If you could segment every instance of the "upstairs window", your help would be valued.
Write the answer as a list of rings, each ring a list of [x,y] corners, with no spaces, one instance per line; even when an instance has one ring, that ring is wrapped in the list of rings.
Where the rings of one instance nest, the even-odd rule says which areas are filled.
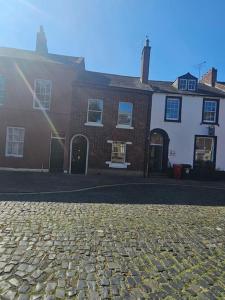
[[[7,127],[6,144],[6,156],[21,157],[23,157],[23,153],[24,141],[25,130],[24,128],[16,127]]]
[[[50,110],[51,97],[52,83],[50,80],[36,79],[35,81],[34,100],[34,108],[39,109]]]
[[[204,99],[203,102],[203,108],[202,119],[202,123],[215,124],[219,123],[218,122],[219,104],[219,102],[216,98],[215,100],[211,99]]]
[[[187,90],[187,79],[179,79],[179,89],[182,90]]]
[[[99,99],[89,99],[88,102],[88,108],[87,119],[87,123],[85,124],[92,124],[96,126],[101,125],[102,125],[102,121],[103,105],[103,100]]]
[[[121,102],[119,103],[118,118],[118,123],[117,127],[128,127],[128,128],[132,126],[132,118],[133,104],[128,102]]]
[[[188,90],[191,91],[195,91],[196,89],[196,80],[188,80]]]
[[[115,141],[112,143],[112,147],[111,162],[114,163],[118,163],[122,164],[125,163],[126,155],[126,143],[122,142]]]
[[[0,76],[0,105],[4,104],[5,98],[5,79],[1,74]]]
[[[164,120],[166,121],[175,122],[180,122],[181,120],[181,98],[179,97],[166,97],[165,112],[165,116]]]

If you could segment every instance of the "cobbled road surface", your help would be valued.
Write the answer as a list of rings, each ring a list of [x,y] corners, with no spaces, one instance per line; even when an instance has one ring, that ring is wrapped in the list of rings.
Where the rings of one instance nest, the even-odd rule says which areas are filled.
[[[0,201],[0,299],[36,300],[41,299],[178,299],[225,299],[225,206],[198,206],[188,205],[140,204],[73,203],[47,202],[21,201]]]

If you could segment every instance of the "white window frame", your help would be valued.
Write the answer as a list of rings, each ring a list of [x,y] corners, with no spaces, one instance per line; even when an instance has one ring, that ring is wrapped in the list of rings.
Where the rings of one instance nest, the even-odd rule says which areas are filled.
[[[215,124],[217,119],[217,110],[218,102],[216,100],[212,100],[208,99],[210,100],[205,99],[203,103],[203,123],[210,123]],[[205,108],[205,103],[207,103],[208,102],[212,102],[216,104],[215,109],[215,111],[206,111],[209,113],[214,113],[214,120],[206,120],[204,117],[205,111],[206,113]]]
[[[126,167],[132,164],[127,162],[126,161],[127,149],[127,145],[131,145],[133,143],[131,142],[116,141],[108,140],[107,143],[111,143],[112,144],[111,153],[111,159],[110,161],[106,161],[106,164],[108,164],[110,168],[116,168],[120,169],[119,168],[123,169],[128,168]],[[123,143],[125,148],[124,161],[125,162],[114,162],[112,161],[113,149],[113,144],[116,143]]]
[[[181,114],[180,109],[181,109],[180,107],[181,103],[181,99],[177,97],[178,98],[174,97],[167,97],[166,100],[166,106],[165,117],[165,121],[170,121],[179,122],[181,117],[180,114]],[[173,118],[167,117],[168,101],[171,101],[170,100],[179,102],[178,103],[178,116],[177,118]]]
[[[183,78],[179,79],[179,89],[182,90],[187,90],[187,88],[188,84],[187,79],[181,79]],[[182,85],[184,83],[185,81],[185,84],[183,88]]]
[[[34,89],[33,104],[33,108],[36,109],[41,110],[45,110],[49,111],[50,110],[52,94],[52,82],[51,80],[43,79],[35,79],[34,84]],[[49,84],[50,82],[50,90],[49,95],[47,94],[49,98],[48,103],[48,107],[46,107],[42,106],[41,102],[38,98],[36,93],[37,83],[39,82],[43,83],[47,83]]]
[[[132,129],[135,127],[132,127],[133,115],[133,103],[131,102],[121,101],[120,103],[119,101],[118,110],[118,115],[117,124],[116,128],[127,129]],[[126,125],[128,124],[123,124],[119,123],[120,108],[120,104],[124,104],[123,103],[131,105],[131,113],[127,113],[127,115],[129,115],[131,117],[130,122],[130,124]],[[126,113],[122,113],[120,114],[124,114]]]
[[[15,127],[9,126],[8,128],[7,126],[6,133],[6,141],[5,156],[8,157],[21,157],[19,158],[23,157],[24,148],[25,132],[25,128],[21,127]],[[10,129],[14,130],[15,129],[19,129],[23,131],[23,140],[19,141],[9,141],[9,131]],[[9,144],[10,142],[13,143],[21,143],[23,144],[22,151],[23,149],[22,154],[14,154],[8,153]]]
[[[203,162],[208,161],[213,163],[215,158],[214,155],[215,157],[215,139],[214,137],[206,136],[196,136],[195,139],[195,148],[194,159],[195,163],[201,161]],[[204,146],[204,149],[197,149],[196,145],[197,143],[197,139],[202,139],[204,140],[204,144],[205,146],[205,140],[211,140],[212,142],[212,146],[211,151],[210,149],[211,155],[210,160],[196,160],[196,156],[197,152],[202,154],[205,155],[206,151]]]
[[[102,120],[103,112],[104,108],[104,104],[103,99],[98,99],[90,98],[92,99],[88,99],[87,117],[87,122],[85,124],[86,126],[90,126],[103,127]],[[93,122],[89,121],[89,114],[90,110],[91,112],[96,112],[101,113],[101,117],[100,122]],[[101,101],[102,105],[102,109],[101,111],[99,110],[100,111],[95,110],[91,110],[89,108],[91,100],[92,101]]]
[[[5,90],[6,92],[5,87],[5,78],[1,73],[0,76],[0,106],[4,104],[5,98]],[[1,83],[2,80],[2,85]]]
[[[197,84],[195,79],[191,79],[189,80],[188,81],[188,90],[191,91],[195,91],[196,89],[196,84]],[[193,87],[194,88],[190,88],[190,83]]]

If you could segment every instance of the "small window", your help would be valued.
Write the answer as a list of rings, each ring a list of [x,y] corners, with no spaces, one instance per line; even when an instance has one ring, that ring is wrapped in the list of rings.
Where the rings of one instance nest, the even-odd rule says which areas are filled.
[[[89,99],[88,102],[88,107],[87,122],[89,123],[93,123],[102,124],[102,120],[103,106],[103,100],[99,99]]]
[[[219,104],[217,100],[204,99],[203,102],[203,110],[202,119],[202,123],[207,123],[214,124],[218,123],[218,106]]]
[[[49,110],[50,109],[51,97],[52,82],[50,80],[36,79],[35,82],[34,104],[34,108],[39,109]]]
[[[179,79],[179,89],[182,90],[187,90],[187,79]]]
[[[132,126],[132,118],[133,104],[128,102],[121,102],[119,103],[118,120],[118,125],[120,125],[130,127]]]
[[[122,164],[125,163],[126,155],[126,143],[122,142],[113,142],[112,145],[112,149],[111,162],[114,163],[118,163]]]
[[[5,79],[1,74],[0,76],[0,105],[4,104],[5,98]]]
[[[196,89],[196,80],[188,80],[188,90],[191,91],[195,91]]]
[[[195,153],[194,155],[195,165],[201,164],[203,162],[214,162],[215,158],[214,156],[215,150],[215,137],[211,137],[205,136],[207,137],[201,136],[196,136],[195,139]]]
[[[182,121],[181,120],[181,98],[175,97],[168,97],[166,98],[165,113],[165,121],[178,122]]]
[[[24,141],[25,130],[24,128],[16,127],[7,127],[6,146],[6,156],[23,157],[23,153]]]

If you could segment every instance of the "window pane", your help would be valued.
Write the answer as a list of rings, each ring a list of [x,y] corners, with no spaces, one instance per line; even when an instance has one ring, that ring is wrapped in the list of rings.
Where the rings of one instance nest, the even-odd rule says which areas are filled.
[[[119,105],[118,120],[118,124],[122,125],[131,126],[132,122],[132,116],[133,104],[128,102],[120,102]]]
[[[183,90],[187,90],[187,80],[185,79],[180,79],[179,82],[179,89]]]
[[[210,122],[215,122],[216,120],[217,103],[216,101],[204,101],[203,114],[203,121]]]
[[[103,101],[101,100],[89,100],[89,112],[90,110],[99,111],[103,111]]]
[[[25,129],[23,128],[8,127],[7,130],[7,146],[6,144],[7,153],[5,154],[10,155],[19,156],[23,156],[23,152],[24,136]]]
[[[133,107],[132,103],[124,102],[120,102],[119,105],[119,112],[122,113],[132,113],[132,109]]]
[[[88,122],[92,122],[101,123],[101,112],[89,111],[88,114]]]
[[[50,108],[51,94],[51,90],[52,84],[50,80],[39,80],[39,79],[35,81],[35,100],[34,107],[39,108],[48,109]]]
[[[163,145],[163,138],[161,134],[157,133],[153,133],[151,136],[150,144],[153,145]]]
[[[197,137],[196,140],[195,158],[196,161],[211,161],[212,163],[214,156],[214,140],[213,138],[203,137]]]
[[[179,109],[180,103],[179,99],[173,99],[167,98],[166,105],[166,120],[179,120]]]
[[[3,104],[5,99],[5,79],[1,74],[0,76],[0,104]]]
[[[196,88],[196,80],[188,80],[188,90],[195,90]]]
[[[124,163],[125,161],[125,157],[126,147],[125,143],[119,142],[113,142],[112,145],[112,152],[111,161],[115,163]]]

